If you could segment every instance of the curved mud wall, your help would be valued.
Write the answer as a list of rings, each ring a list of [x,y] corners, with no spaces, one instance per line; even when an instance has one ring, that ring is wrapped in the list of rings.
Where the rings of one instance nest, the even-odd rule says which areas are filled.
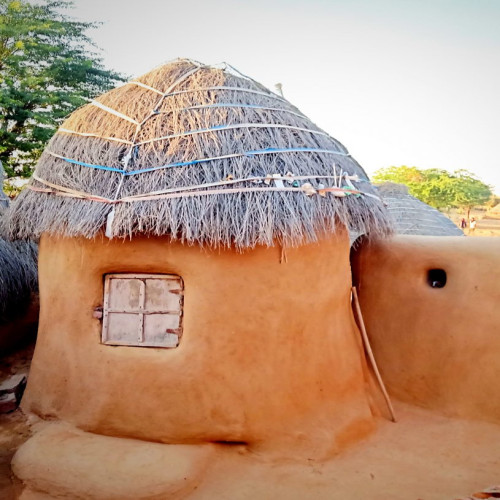
[[[258,248],[242,253],[229,250],[212,250],[189,247],[160,238],[137,238],[131,241],[41,238],[39,263],[41,310],[38,340],[23,408],[47,418],[54,417],[68,421],[91,432],[171,443],[215,441],[244,441],[256,446],[285,447],[289,452],[311,456],[328,456],[368,433],[374,425],[365,390],[357,332],[350,306],[349,238],[343,233],[318,243],[287,250],[287,263],[280,264],[280,248]],[[93,309],[103,303],[103,274],[128,273],[173,273],[183,277],[185,290],[182,341],[177,349],[165,349],[104,345],[100,342],[101,322],[93,317]]]
[[[364,246],[354,255],[353,266],[358,282],[360,302],[371,343],[384,380],[391,394],[405,401],[441,411],[454,416],[500,422],[500,386],[498,379],[500,370],[500,239],[486,238],[399,236],[384,242]],[[429,269],[443,269],[448,279],[444,288],[432,288],[427,280]]]

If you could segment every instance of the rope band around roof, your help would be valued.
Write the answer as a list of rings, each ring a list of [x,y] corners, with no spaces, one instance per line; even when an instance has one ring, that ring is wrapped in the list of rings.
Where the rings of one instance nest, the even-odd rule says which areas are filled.
[[[333,150],[309,148],[267,148],[267,149],[248,151],[243,153],[239,153],[215,157],[198,159],[184,162],[179,162],[167,164],[155,167],[129,171],[119,168],[81,162],[70,158],[64,157],[48,150],[47,153],[54,157],[65,161],[69,163],[90,168],[121,173],[124,177],[170,168],[189,166],[212,161],[241,157],[249,157],[267,154],[290,153],[300,152],[301,153],[320,153],[337,155],[341,156],[350,157],[350,153],[345,153]]]
[[[31,190],[60,196],[78,198],[113,205],[121,203],[126,203],[178,198],[219,194],[230,194],[254,192],[301,192],[308,196],[317,194],[323,197],[330,193],[337,197],[344,197],[349,195],[366,196],[379,200],[377,196],[354,188],[347,178],[352,176],[341,175],[337,176],[340,180],[345,179],[351,186],[313,187],[310,183],[306,183],[299,187],[285,186],[282,181],[291,181],[290,177],[275,176],[246,178],[209,184],[177,188],[141,195],[126,196],[120,199],[111,199],[60,186],[42,179],[34,173],[33,178],[38,182],[53,189],[46,189],[30,185],[26,186]],[[233,185],[240,182],[253,181],[269,181],[279,181],[282,185],[278,187],[251,187],[219,188],[225,184]],[[300,179],[316,178],[314,176],[299,176]],[[217,189],[207,189],[200,191],[195,190],[207,187],[213,187]],[[322,178],[335,176],[319,176]]]
[[[156,114],[162,114],[202,109],[215,108],[247,108],[288,113],[300,117],[305,117],[302,114],[289,110],[281,108],[266,107],[255,105],[228,103],[217,103],[216,104],[189,106],[189,107],[174,109],[159,112]],[[133,141],[112,137],[102,136],[97,134],[85,132],[80,132],[60,127],[57,133],[64,133],[86,137],[93,137],[125,144],[133,144]],[[170,136],[155,138],[148,141],[143,141],[137,144],[143,144],[176,136]],[[316,133],[320,133],[328,137],[329,135],[323,132],[307,129],[296,128],[296,129]],[[240,124],[241,127],[247,126],[264,127],[264,124]],[[291,128],[291,126],[276,124],[270,124],[269,127],[276,127]],[[204,131],[216,130],[222,128],[222,126],[211,129],[204,129]],[[192,131],[192,133],[198,133],[201,131]],[[182,135],[189,135],[189,132],[186,132]],[[234,124],[235,129],[238,124]]]
[[[135,147],[138,135],[141,130],[143,125],[152,117],[156,115],[161,104],[166,96],[178,85],[198,71],[199,71],[202,66],[195,62],[195,67],[187,71],[174,81],[160,97],[156,104],[150,112],[140,123],[137,123],[135,132],[128,152],[123,159],[124,163],[124,174],[127,169]],[[117,200],[120,194],[125,176],[123,174],[116,189],[114,200]]]
[[[171,92],[166,95],[159,90],[136,81],[131,81],[124,84],[124,85],[133,84],[146,88],[157,93],[166,97],[174,96],[181,94],[192,93],[201,91],[228,90],[240,92],[245,93],[250,93],[267,97],[285,102],[289,102],[285,98],[273,93],[268,93],[252,89],[242,88],[240,87],[222,86],[202,87],[193,89],[187,89],[179,91]]]

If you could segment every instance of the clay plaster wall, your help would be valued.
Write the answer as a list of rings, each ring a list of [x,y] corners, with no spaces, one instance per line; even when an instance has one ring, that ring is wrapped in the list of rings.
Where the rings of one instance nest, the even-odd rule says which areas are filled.
[[[376,244],[363,246],[355,255],[353,265],[358,281],[360,302],[374,352],[385,382],[391,394],[405,401],[441,411],[449,415],[500,422],[500,385],[498,381],[500,368],[500,239],[485,238],[399,236]],[[445,269],[448,281],[444,288],[431,288],[427,282],[427,271],[433,268]]]
[[[370,432],[374,424],[366,393],[356,328],[350,306],[349,238],[343,233],[318,243],[287,250],[288,263],[280,264],[280,248],[258,248],[241,254],[231,250],[210,250],[184,246],[164,239],[138,238],[131,241],[41,238],[39,268],[41,311],[38,339],[23,409],[48,418],[53,417],[70,422],[87,431],[171,443],[189,443],[209,441],[243,441],[255,446],[285,447],[291,454],[321,457],[330,455]],[[180,275],[184,281],[184,331],[180,346],[175,349],[111,346],[100,344],[101,322],[93,317],[93,309],[103,303],[103,274],[128,273],[171,273]]]

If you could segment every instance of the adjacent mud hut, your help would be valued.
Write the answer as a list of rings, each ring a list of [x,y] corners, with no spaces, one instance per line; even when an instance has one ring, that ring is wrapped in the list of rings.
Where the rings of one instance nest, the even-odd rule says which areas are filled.
[[[59,129],[41,158],[28,188],[18,198],[10,216],[11,236],[40,239],[41,313],[39,335],[24,410],[58,417],[91,432],[170,443],[220,441],[303,449],[307,456],[327,456],[369,432],[373,423],[350,305],[349,228],[378,237],[391,232],[386,211],[362,168],[340,143],[321,130],[289,102],[229,66],[211,67],[183,59],[163,66],[104,95],[76,111]]]

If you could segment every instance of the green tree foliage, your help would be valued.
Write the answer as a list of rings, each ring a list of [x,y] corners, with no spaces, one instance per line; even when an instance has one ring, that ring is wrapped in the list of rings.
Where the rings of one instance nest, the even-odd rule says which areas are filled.
[[[30,174],[45,145],[65,117],[75,109],[97,95],[108,90],[124,79],[121,75],[105,69],[86,32],[90,29],[97,27],[97,23],[77,22],[63,13],[72,4],[64,0],[45,0],[36,4],[21,0],[0,0],[0,158],[9,176],[16,172],[26,176]]]
[[[482,205],[489,201],[492,196],[491,188],[480,180],[473,174],[465,170],[459,170],[452,173],[445,170],[435,169],[422,170],[415,167],[399,166],[379,169],[372,177],[374,182],[392,182],[404,184],[408,186],[410,194],[424,202],[438,209],[456,207],[468,212],[472,207]]]

